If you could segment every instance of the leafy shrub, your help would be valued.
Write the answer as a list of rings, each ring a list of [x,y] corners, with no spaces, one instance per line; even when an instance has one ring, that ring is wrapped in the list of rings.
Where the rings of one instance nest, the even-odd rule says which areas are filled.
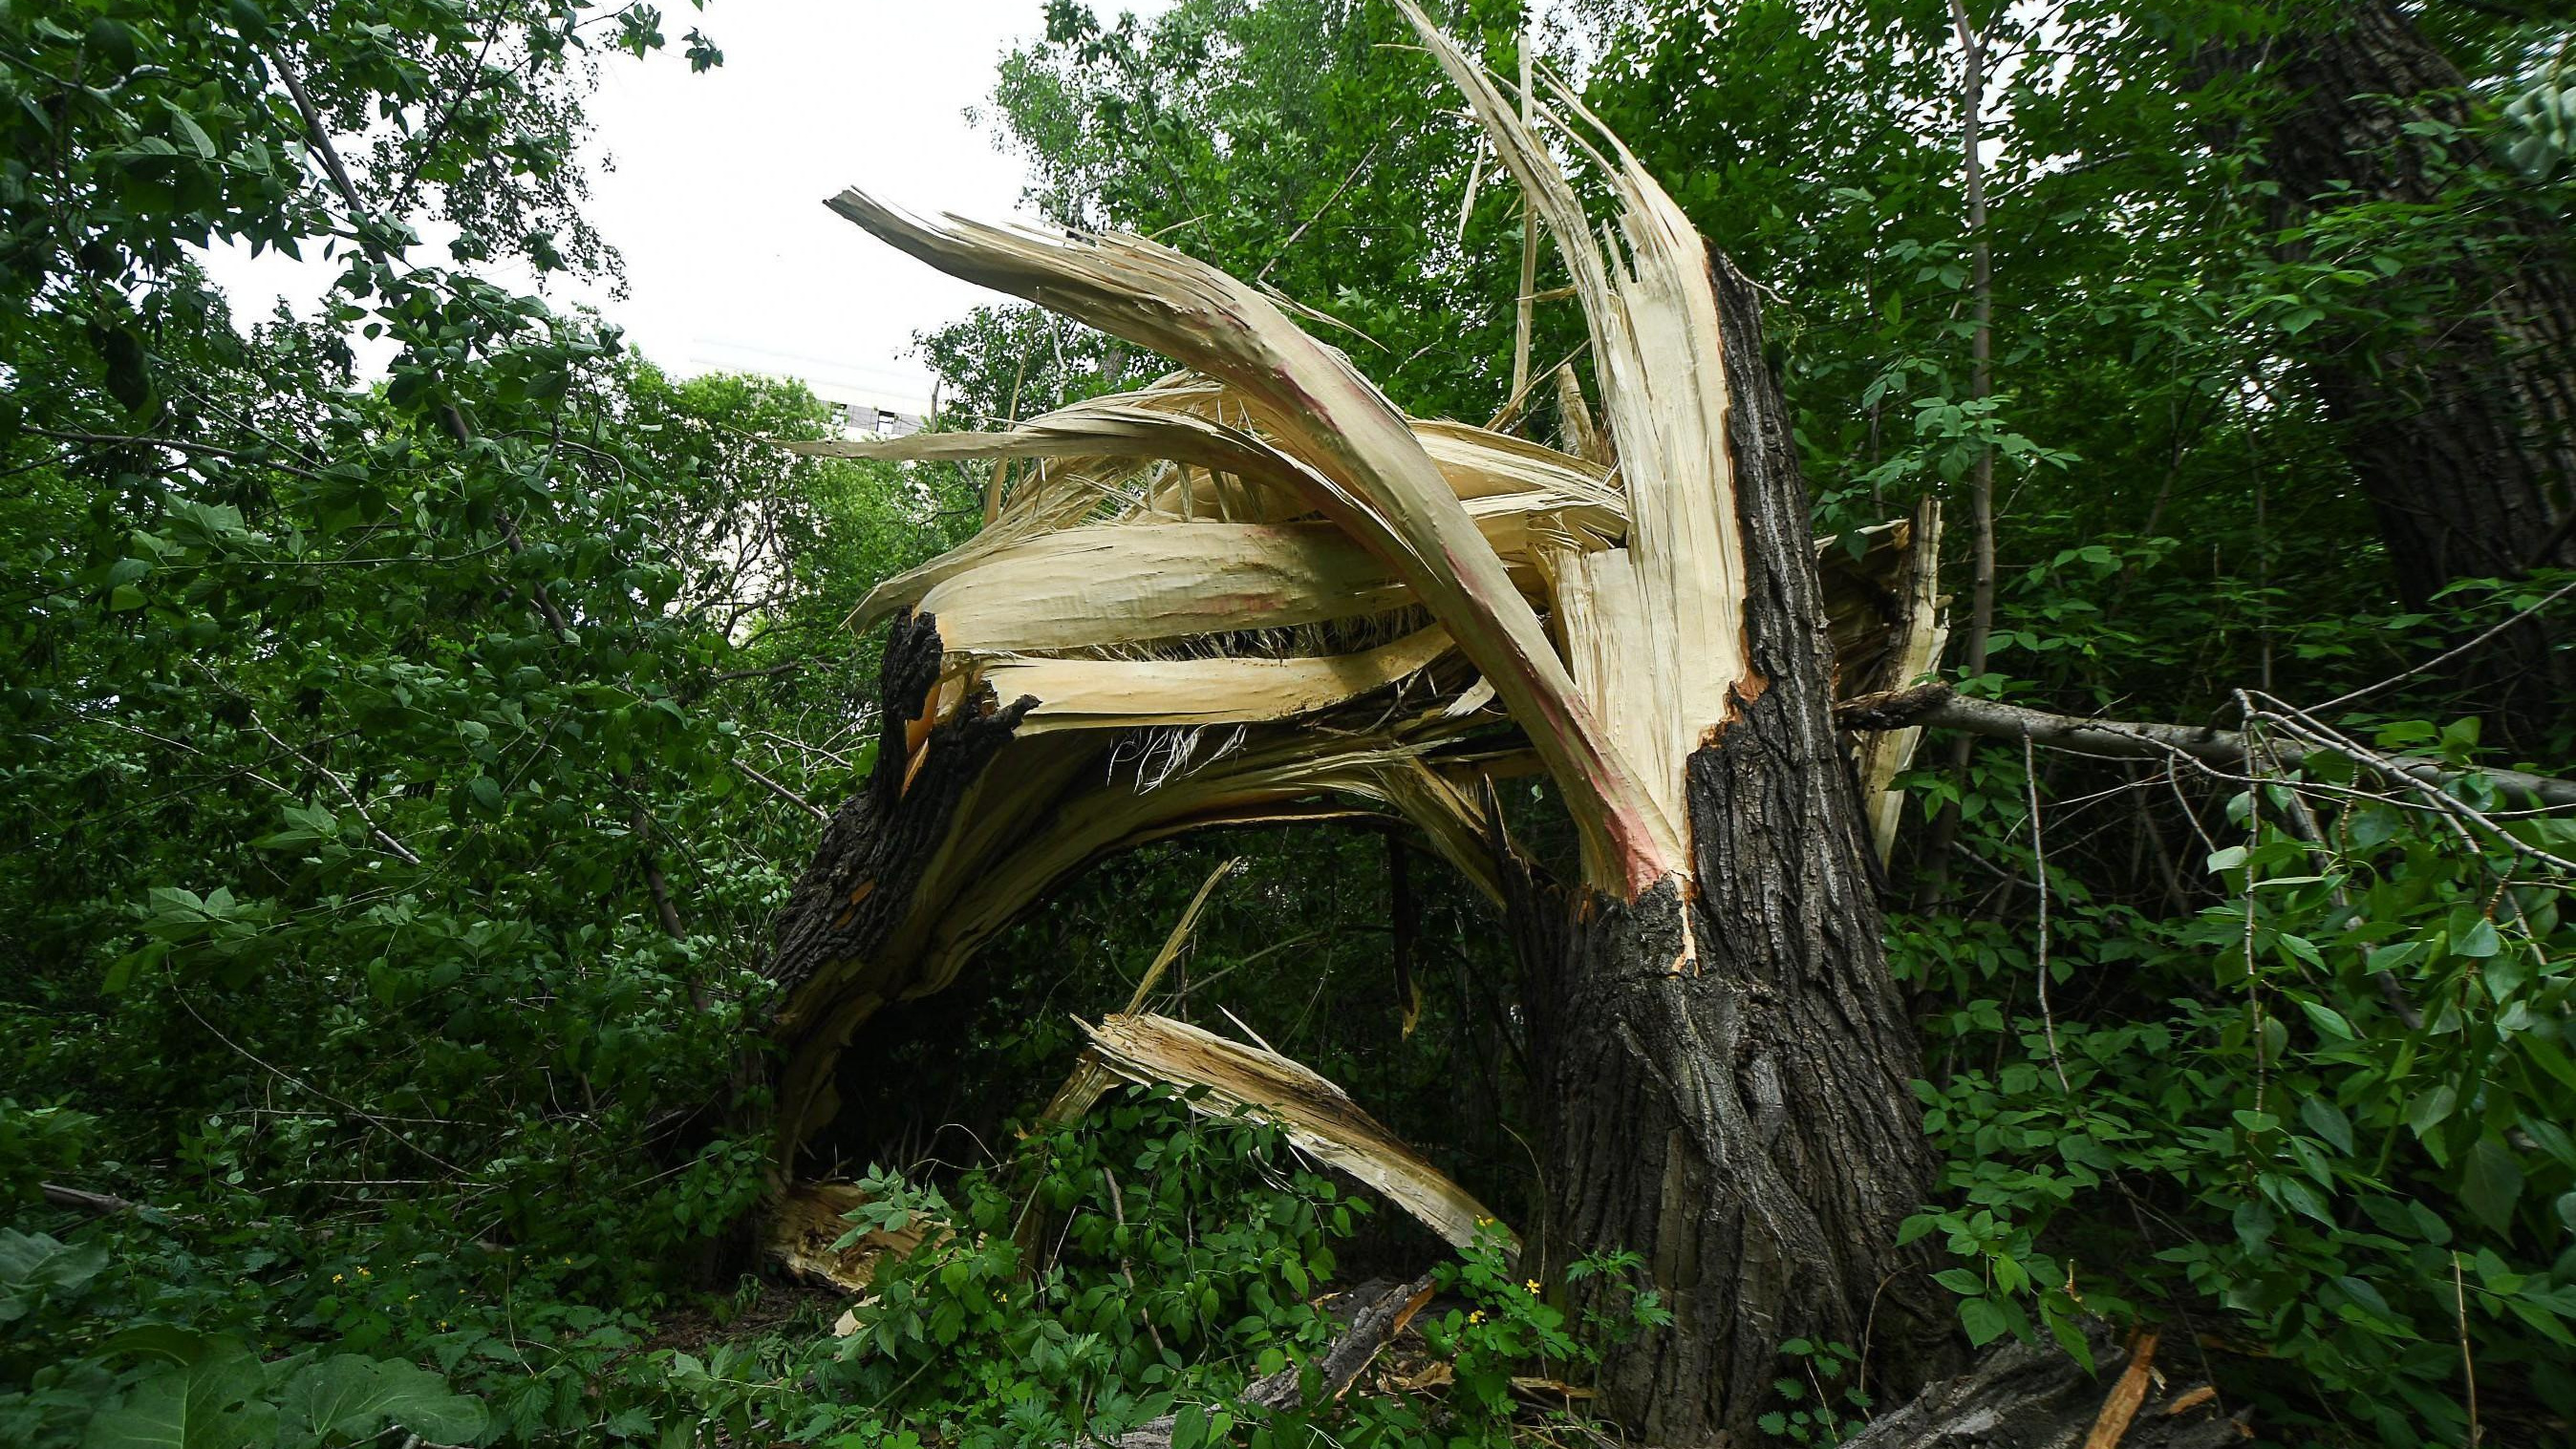
[[[2187,1318],[2185,1330],[2219,1336],[2214,1367],[2276,1426],[2361,1422],[2378,1443],[2456,1443],[2469,1422],[2460,1337],[2468,1336],[2489,1416],[2525,1398],[2560,1416],[2576,1411],[2576,1144],[2566,1127],[2576,1094],[2576,936],[2559,886],[2528,852],[2568,853],[2576,825],[2505,814],[2512,838],[2362,795],[2350,762],[2310,757],[2308,772],[2237,791],[2226,807],[2237,837],[2207,853],[2218,900],[2192,915],[2155,921],[2116,907],[2064,918],[2047,959],[2056,1012],[2041,1016],[2029,935],[1996,922],[1909,921],[1897,936],[1899,970],[1948,1002],[1929,1022],[1933,1076],[1917,1087],[1945,1159],[1944,1202],[1906,1224],[1908,1237],[1934,1233],[1959,1264],[1941,1272],[1972,1340],[2052,1332],[2075,1353],[2074,1314]],[[2431,749],[2465,765],[2474,733],[2398,721],[2380,732],[2381,748]],[[2472,779],[2454,788],[2467,806],[2497,809],[2492,788]],[[2052,889],[2081,904],[2081,885],[2052,876]],[[2317,821],[2314,841],[2291,828],[2298,811]]]
[[[1366,1203],[1346,1199],[1329,1179],[1294,1165],[1275,1128],[1242,1118],[1199,1118],[1165,1092],[1115,1096],[1093,1111],[1098,1126],[1042,1128],[1024,1139],[1006,1167],[968,1173],[951,1195],[878,1170],[860,1182],[874,1200],[852,1214],[856,1229],[925,1227],[920,1247],[879,1270],[874,1292],[823,1378],[832,1393],[884,1420],[929,1429],[959,1446],[998,1446],[1115,1434],[1193,1401],[1212,1402],[1329,1341],[1330,1320],[1306,1301],[1334,1271],[1333,1241],[1347,1236]]]

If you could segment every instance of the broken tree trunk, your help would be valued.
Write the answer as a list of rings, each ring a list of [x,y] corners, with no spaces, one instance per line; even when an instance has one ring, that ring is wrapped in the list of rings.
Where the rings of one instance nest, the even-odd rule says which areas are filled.
[[[1887,971],[1858,785],[1832,722],[1823,612],[1807,506],[1776,384],[1762,361],[1758,306],[1749,282],[1717,262],[1731,402],[1730,433],[1746,563],[1745,632],[1754,683],[1688,762],[1687,796],[1695,895],[1673,880],[1633,903],[1536,879],[1525,864],[1508,880],[1511,914],[1529,978],[1537,1093],[1550,1109],[1544,1152],[1548,1217],[1540,1228],[1551,1270],[1591,1250],[1634,1249],[1676,1318],[1673,1327],[1612,1351],[1601,1382],[1601,1408],[1663,1446],[1747,1442],[1770,1403],[1783,1341],[1798,1336],[1867,1346],[1870,1377],[1891,1400],[1958,1364],[1948,1308],[1916,1250],[1895,1246],[1899,1223],[1930,1196],[1934,1161],[1908,1086],[1918,1071],[1916,1042]]]
[[[820,1079],[836,1058],[806,1048],[839,1037],[884,999],[879,993],[835,991],[830,977],[852,965],[874,961],[890,935],[913,914],[915,889],[949,835],[960,805],[1035,703],[1026,697],[1000,707],[989,685],[972,694],[945,720],[925,720],[939,682],[943,650],[934,618],[904,609],[892,623],[880,676],[880,736],[871,777],[830,819],[814,859],[790,895],[766,973],[781,992],[782,1009],[772,1031],[789,1064],[780,1095],[784,1140],[791,1150],[802,1134],[801,1119],[829,1085]]]
[[[938,724],[889,724],[871,799],[844,812],[790,906],[779,953],[795,1056],[781,1110],[793,1143],[846,1026],[892,994],[938,990],[977,939],[1083,861],[1190,828],[1350,811],[1329,796],[1398,812],[1507,908],[1527,960],[1548,1215],[1536,1228],[1551,1267],[1596,1250],[1637,1250],[1675,1323],[1608,1352],[1600,1404],[1665,1446],[1751,1442],[1788,1338],[1856,1343],[1883,1398],[1901,1397],[1965,1361],[1944,1294],[1896,1233],[1932,1188],[1933,1160],[1910,1095],[1917,1048],[1887,973],[1859,780],[1833,723],[1836,635],[1777,383],[1764,365],[1754,289],[1711,256],[1671,196],[1577,106],[1513,105],[1417,8],[1398,0],[1556,239],[1585,312],[1616,470],[1478,430],[1408,419],[1340,353],[1304,334],[1261,292],[1149,239],[923,221],[852,190],[831,204],[880,237],[958,276],[1042,302],[1193,369],[1128,397],[1079,404],[1004,433],[903,446],[1055,462],[996,506],[993,528],[886,594],[957,610],[944,667],[902,651],[939,650],[900,629],[887,713]],[[1546,770],[1578,826],[1580,882],[1548,881],[1501,845],[1490,780],[1527,765]],[[1885,690],[1929,621],[1845,641],[1843,680]],[[1617,226],[1599,231],[1533,117],[1579,143],[1617,206]],[[1012,608],[1077,556],[1115,568],[1114,588],[1068,593],[1066,607]],[[1131,742],[1165,763],[1120,783],[1118,749]],[[1029,680],[1040,701],[998,708],[995,679]],[[889,890],[905,924],[870,925],[871,902]],[[1598,1277],[1572,1282],[1579,1307],[1605,1307]],[[1199,756],[1199,731],[1223,722],[1231,743]]]

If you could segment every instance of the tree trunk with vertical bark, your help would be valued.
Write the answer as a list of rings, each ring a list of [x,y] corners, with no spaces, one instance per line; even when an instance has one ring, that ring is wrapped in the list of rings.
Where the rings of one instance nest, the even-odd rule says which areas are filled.
[[[2517,576],[2536,566],[2576,567],[2576,319],[2576,259],[2565,231],[2547,217],[2496,195],[2452,259],[2404,281],[2429,281],[2440,292],[2429,316],[2414,329],[2337,332],[2330,321],[2312,332],[2307,368],[2330,412],[2349,429],[2348,458],[2378,517],[2402,600],[2422,609],[2448,584],[2464,578]],[[2358,198],[2429,207],[2444,205],[2474,139],[2479,120],[2463,73],[2392,4],[2368,0],[2315,7],[2260,52],[2230,55],[2231,68],[2266,70],[2288,98],[2271,121],[2267,167],[2291,209],[2348,186]],[[2534,746],[2563,713],[2570,683],[2552,632],[2537,619],[2496,639],[2466,663],[2465,684],[2519,745]]]
[[[1543,1152],[1548,1220],[1537,1226],[1551,1270],[1586,1252],[1623,1247],[1641,1253],[1676,1322],[1616,1352],[1604,1371],[1601,1407],[1658,1445],[1752,1442],[1755,1420],[1771,1408],[1781,1342],[1799,1336],[1867,1346],[1871,1380],[1890,1401],[1963,1362],[1945,1295],[1925,1276],[1923,1251],[1895,1245],[1899,1224],[1929,1197],[1935,1164],[1911,1092],[1919,1050],[1884,962],[1881,913],[1856,780],[1831,718],[1830,664],[1806,498],[1776,383],[1762,360],[1758,306],[1749,282],[1717,263],[1732,400],[1730,430],[1749,579],[1745,629],[1760,689],[1689,761],[1688,794],[1696,899],[1671,881],[1631,905],[1542,880],[1525,864],[1510,878],[1513,929],[1527,969],[1537,1092],[1550,1115]],[[1687,912],[1696,961],[1676,974]]]
[[[920,909],[915,889],[956,823],[960,807],[1036,701],[1023,698],[1003,707],[984,686],[944,721],[923,725],[940,677],[942,644],[934,617],[905,609],[892,620],[880,674],[880,736],[870,779],[831,816],[816,852],[781,913],[776,944],[765,968],[783,1008],[770,1033],[789,1064],[779,1103],[782,1170],[817,1116],[829,1116],[831,1054],[865,1012],[882,1003],[882,992],[836,1001],[814,988],[837,967],[874,958],[893,933]],[[915,731],[924,732],[919,753],[909,747]]]

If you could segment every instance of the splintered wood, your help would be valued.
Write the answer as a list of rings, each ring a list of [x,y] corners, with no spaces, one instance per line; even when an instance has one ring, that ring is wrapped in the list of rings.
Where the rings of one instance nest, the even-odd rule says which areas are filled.
[[[767,1243],[771,1256],[798,1274],[830,1283],[854,1293],[867,1292],[878,1265],[889,1257],[899,1259],[912,1252],[932,1229],[920,1220],[900,1231],[872,1230],[844,1249],[833,1245],[851,1230],[843,1215],[868,1202],[868,1196],[851,1183],[821,1182],[792,1185],[777,1201],[768,1224]]]
[[[1240,1111],[1275,1124],[1302,1152],[1372,1187],[1454,1245],[1464,1246],[1495,1219],[1476,1199],[1353,1102],[1338,1086],[1298,1062],[1264,1049],[1230,1040],[1191,1024],[1152,1014],[1119,1014],[1083,1027],[1091,1038],[1093,1058],[1107,1071],[1132,1082],[1207,1089],[1188,1098],[1193,1111],[1212,1116]]]
[[[856,850],[906,811],[932,812],[897,902],[843,903],[781,968],[782,1136],[798,1141],[832,1113],[831,1061],[874,1009],[946,987],[976,949],[1056,883],[1101,857],[1186,831],[1256,822],[1399,816],[1482,890],[1499,892],[1498,825],[1484,808],[1494,779],[1543,771],[1576,824],[1586,885],[1625,900],[1691,876],[1685,762],[1767,687],[1747,655],[1731,392],[1708,251],[1659,184],[1574,98],[1542,77],[1514,103],[1410,5],[1405,7],[1563,259],[1586,324],[1599,423],[1571,366],[1549,373],[1564,449],[1455,421],[1406,417],[1344,354],[1301,327],[1293,305],[1149,238],[919,218],[854,189],[827,204],[878,238],[953,275],[1030,300],[1178,363],[1180,371],[993,431],[795,444],[810,455],[989,462],[987,526],[955,549],[877,586],[853,617],[862,628],[902,614],[937,646],[936,677],[904,673],[869,799],[869,828],[836,838]],[[1828,542],[1822,568],[1837,684],[1847,695],[1912,683],[1940,639],[1930,518],[1867,529],[1855,549]],[[1871,740],[1860,763],[1888,828],[1887,786],[1914,746],[1900,734]],[[962,778],[926,764],[944,740],[975,735],[991,753]],[[1612,215],[1596,230],[1559,158],[1584,163]]]

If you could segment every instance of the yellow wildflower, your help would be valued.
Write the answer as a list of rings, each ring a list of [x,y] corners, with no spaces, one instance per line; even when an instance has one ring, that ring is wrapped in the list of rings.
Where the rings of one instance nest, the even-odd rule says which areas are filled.
[[[1482,1323],[1484,1316],[1480,1310],[1474,1310],[1468,1315],[1467,1322],[1471,1324]]]
[[[362,1266],[357,1270],[360,1278],[371,1277],[371,1270]]]
[[[346,1281],[343,1274],[335,1273],[332,1277],[331,1281],[336,1284]]]
[[[1539,1295],[1541,1291],[1541,1284],[1535,1279],[1525,1281],[1525,1286],[1528,1292],[1534,1296]]]

